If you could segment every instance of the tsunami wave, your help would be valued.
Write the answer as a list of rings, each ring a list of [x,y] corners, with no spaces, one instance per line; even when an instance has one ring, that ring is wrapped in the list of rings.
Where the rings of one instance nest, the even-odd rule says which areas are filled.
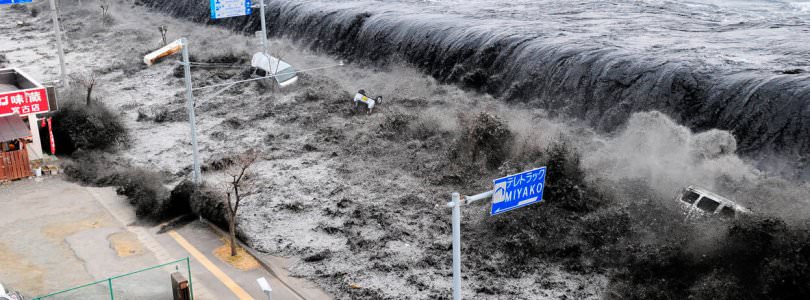
[[[269,35],[294,39],[316,50],[346,59],[379,62],[401,59],[442,81],[487,93],[508,102],[524,102],[557,114],[578,118],[601,130],[611,131],[623,125],[634,112],[658,110],[696,131],[718,129],[729,130],[738,141],[738,152],[752,156],[776,154],[803,162],[810,151],[810,78],[804,68],[810,66],[807,33],[810,29],[801,12],[809,6],[803,1],[643,1],[634,2],[519,0],[504,4],[488,0],[456,1],[303,1],[270,0],[267,15]],[[201,1],[179,0],[146,0],[147,4],[162,11],[199,22],[223,25],[238,31],[251,33],[259,29],[258,11],[250,17],[209,21],[208,5]],[[731,2],[739,3],[734,8],[723,7]],[[760,8],[764,2],[771,3],[773,7]]]

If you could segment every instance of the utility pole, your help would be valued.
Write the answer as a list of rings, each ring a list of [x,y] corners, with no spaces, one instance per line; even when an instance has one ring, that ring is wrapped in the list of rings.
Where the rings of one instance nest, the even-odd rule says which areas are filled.
[[[259,0],[261,1],[260,8],[261,19],[262,33],[262,50],[265,56],[269,55],[268,54],[268,45],[267,36],[265,12],[265,5],[264,0]],[[268,61],[269,63],[269,59],[268,57]]]
[[[62,37],[60,26],[57,8],[54,0],[50,0],[50,8],[51,8],[54,27],[54,31],[56,35],[56,40],[57,44],[59,61],[60,65],[60,83],[64,86],[70,86],[66,78],[66,69],[64,57],[64,53],[61,35]]]
[[[187,107],[191,132],[191,138],[193,150],[193,182],[197,185],[201,183],[201,175],[198,149],[197,136],[196,123],[193,94],[192,91],[192,80],[191,76],[188,46],[188,42],[186,38],[181,38],[185,82],[186,92]]]

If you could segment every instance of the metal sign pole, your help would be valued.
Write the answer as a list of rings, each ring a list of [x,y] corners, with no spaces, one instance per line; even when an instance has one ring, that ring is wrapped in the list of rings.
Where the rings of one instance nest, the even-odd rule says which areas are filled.
[[[265,0],[259,0],[261,1],[260,8],[261,19],[262,33],[262,46],[263,52],[266,56],[268,53],[268,49],[267,32],[266,28],[265,11]]]
[[[452,201],[446,204],[453,209],[452,216],[452,221],[453,289],[453,300],[461,300],[460,236],[461,204],[469,204],[483,199],[492,198],[492,203],[489,214],[494,215],[533,204],[538,203],[542,201],[543,189],[545,185],[546,166],[535,169],[493,180],[493,189],[473,196],[465,196],[462,203],[458,193],[452,193]]]
[[[183,62],[184,67],[187,107],[191,132],[191,136],[193,151],[193,182],[196,184],[200,184],[201,175],[199,159],[197,137],[196,122],[193,96],[188,47],[188,43],[186,38],[181,38]]]
[[[453,300],[461,300],[461,230],[460,226],[461,218],[461,206],[462,204],[459,193],[454,192],[450,195],[452,201],[447,203],[447,206],[452,208],[452,247],[453,263],[452,267],[453,273]],[[495,191],[488,191],[483,193],[472,196],[465,196],[463,204],[469,204],[476,201],[492,197]]]
[[[50,0],[50,8],[51,8],[54,27],[54,30],[56,37],[60,67],[60,81],[63,86],[70,86],[66,78],[66,69],[64,57],[64,53],[61,36],[61,32],[59,20],[55,0]]]
[[[453,300],[461,300],[461,254],[460,250],[461,236],[460,228],[461,216],[461,205],[459,193],[455,192],[452,195],[452,235],[452,247],[453,263],[452,267],[453,271]]]

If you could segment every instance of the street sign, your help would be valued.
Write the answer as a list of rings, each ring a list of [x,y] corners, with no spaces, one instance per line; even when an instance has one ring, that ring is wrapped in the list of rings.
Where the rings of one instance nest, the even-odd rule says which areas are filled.
[[[494,188],[492,190],[471,196],[465,196],[463,203],[458,192],[451,193],[452,201],[446,204],[453,209],[451,222],[452,230],[452,245],[453,263],[452,267],[453,275],[453,300],[461,300],[461,210],[459,206],[492,197],[491,216],[542,201],[546,172],[546,166],[528,171],[493,180]]]
[[[0,5],[5,4],[11,4],[26,3],[30,3],[33,1],[31,0],[0,0]]]
[[[251,0],[210,0],[211,18],[216,19],[240,16],[249,15],[252,13],[252,5]]]
[[[46,88],[34,88],[32,89],[21,90],[3,93],[0,93],[0,115],[14,113],[23,116],[41,113],[49,112],[49,105]]]
[[[493,180],[494,186],[492,197],[491,215],[495,215],[542,201],[543,192],[546,172],[546,167],[543,167]]]

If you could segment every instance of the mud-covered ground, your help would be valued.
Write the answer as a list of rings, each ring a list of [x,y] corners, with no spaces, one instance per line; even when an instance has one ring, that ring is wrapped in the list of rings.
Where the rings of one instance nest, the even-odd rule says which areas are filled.
[[[212,98],[213,89],[196,90],[196,109],[205,180],[214,187],[221,178],[217,165],[237,153],[252,148],[262,153],[251,190],[239,217],[242,236],[259,250],[296,259],[292,273],[313,279],[339,299],[441,299],[450,297],[450,211],[445,206],[452,191],[470,194],[486,190],[496,176],[538,166],[544,149],[563,140],[581,153],[581,163],[590,182],[604,191],[620,194],[633,189],[629,182],[643,182],[644,200],[665,208],[678,188],[696,183],[722,192],[758,211],[778,214],[790,221],[800,221],[807,212],[808,183],[795,183],[765,174],[734,154],[736,142],[730,134],[719,130],[694,133],[659,112],[637,113],[613,135],[601,135],[576,122],[548,117],[544,111],[519,104],[506,105],[484,95],[441,84],[406,65],[392,63],[380,68],[349,65],[301,74],[297,85],[280,91],[255,82],[240,84]],[[141,63],[142,55],[160,46],[159,25],[169,25],[169,40],[186,36],[190,42],[195,87],[249,78],[248,57],[259,48],[258,40],[221,29],[178,20],[120,2],[111,10],[115,23],[105,26],[95,5],[63,7],[70,72],[92,71],[100,75],[95,95],[120,115],[131,132],[130,145],[113,155],[118,163],[162,171],[173,185],[189,176],[191,155],[180,68],[171,58],[148,68]],[[487,242],[489,221],[487,205],[465,207],[463,227],[471,233],[464,240],[464,295],[476,299],[598,299],[607,285],[611,269],[571,267],[589,264],[539,257],[518,268]],[[45,40],[51,39],[47,14],[33,17],[23,11],[0,8],[0,13],[13,21],[1,24],[0,52],[11,61],[7,64],[21,66],[48,80],[56,77],[55,61]],[[465,133],[482,111],[502,119],[513,136],[504,154],[508,159],[491,168],[479,158],[465,157],[459,149]],[[308,52],[285,40],[272,40],[270,49],[301,69],[338,65],[335,60]],[[358,88],[386,98],[371,115],[352,107],[351,96]],[[620,202],[622,206],[641,198],[626,197]]]

